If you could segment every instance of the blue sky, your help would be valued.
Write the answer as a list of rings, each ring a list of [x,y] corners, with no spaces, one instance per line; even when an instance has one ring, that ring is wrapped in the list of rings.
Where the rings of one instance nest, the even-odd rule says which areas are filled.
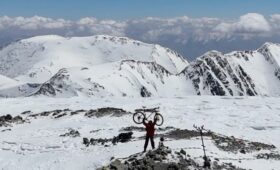
[[[28,17],[36,15],[47,17],[69,19],[73,20],[88,16],[92,16],[101,19],[113,19],[122,20],[140,18],[151,16],[158,17],[163,17],[165,18],[178,16],[205,17],[232,18],[251,12],[260,13],[267,16],[267,15],[279,13],[280,0],[0,0],[0,16],[6,15],[14,17],[17,16],[23,16]]]

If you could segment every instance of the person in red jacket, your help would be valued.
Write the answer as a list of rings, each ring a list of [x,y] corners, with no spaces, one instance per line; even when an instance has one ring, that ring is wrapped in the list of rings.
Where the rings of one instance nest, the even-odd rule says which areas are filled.
[[[154,122],[150,120],[147,124],[145,120],[147,119],[143,119],[143,123],[146,129],[146,138],[144,146],[144,152],[146,152],[146,149],[148,145],[149,139],[151,142],[152,147],[154,150],[155,146],[154,142],[154,138],[155,128],[156,120],[155,118]]]

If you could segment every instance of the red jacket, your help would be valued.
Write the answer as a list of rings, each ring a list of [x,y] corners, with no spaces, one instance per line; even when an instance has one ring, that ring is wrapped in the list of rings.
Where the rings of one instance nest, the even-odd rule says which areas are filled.
[[[146,136],[151,137],[155,136],[154,135],[155,129],[155,123],[147,123],[143,122],[144,126],[145,124],[146,130]]]

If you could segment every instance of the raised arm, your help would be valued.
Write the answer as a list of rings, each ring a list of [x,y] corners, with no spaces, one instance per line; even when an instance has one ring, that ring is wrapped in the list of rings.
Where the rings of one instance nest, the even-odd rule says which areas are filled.
[[[156,125],[156,123],[158,120],[156,116],[154,118],[153,124]]]
[[[143,124],[146,126],[147,125],[146,120],[146,118],[143,118]]]

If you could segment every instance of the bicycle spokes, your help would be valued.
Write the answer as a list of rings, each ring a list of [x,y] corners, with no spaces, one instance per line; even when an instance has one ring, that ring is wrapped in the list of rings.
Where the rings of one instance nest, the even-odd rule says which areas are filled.
[[[137,118],[139,120],[137,121],[142,121],[143,119],[142,115],[140,113]]]
[[[145,116],[143,113],[139,112],[137,114],[136,112],[133,116],[133,119],[135,123],[139,124],[143,123],[143,118],[144,120]]]
[[[158,119],[159,121],[159,118],[157,114],[155,117],[156,122]]]
[[[144,119],[147,119],[148,121],[149,118],[154,120],[156,124],[156,125],[161,126],[163,123],[163,118],[161,114],[159,112],[159,108],[153,108],[149,109],[143,108],[145,109],[136,109],[134,114],[133,115],[133,119],[135,123],[139,124],[143,123]],[[146,115],[147,111],[149,113],[150,113],[147,117]]]

